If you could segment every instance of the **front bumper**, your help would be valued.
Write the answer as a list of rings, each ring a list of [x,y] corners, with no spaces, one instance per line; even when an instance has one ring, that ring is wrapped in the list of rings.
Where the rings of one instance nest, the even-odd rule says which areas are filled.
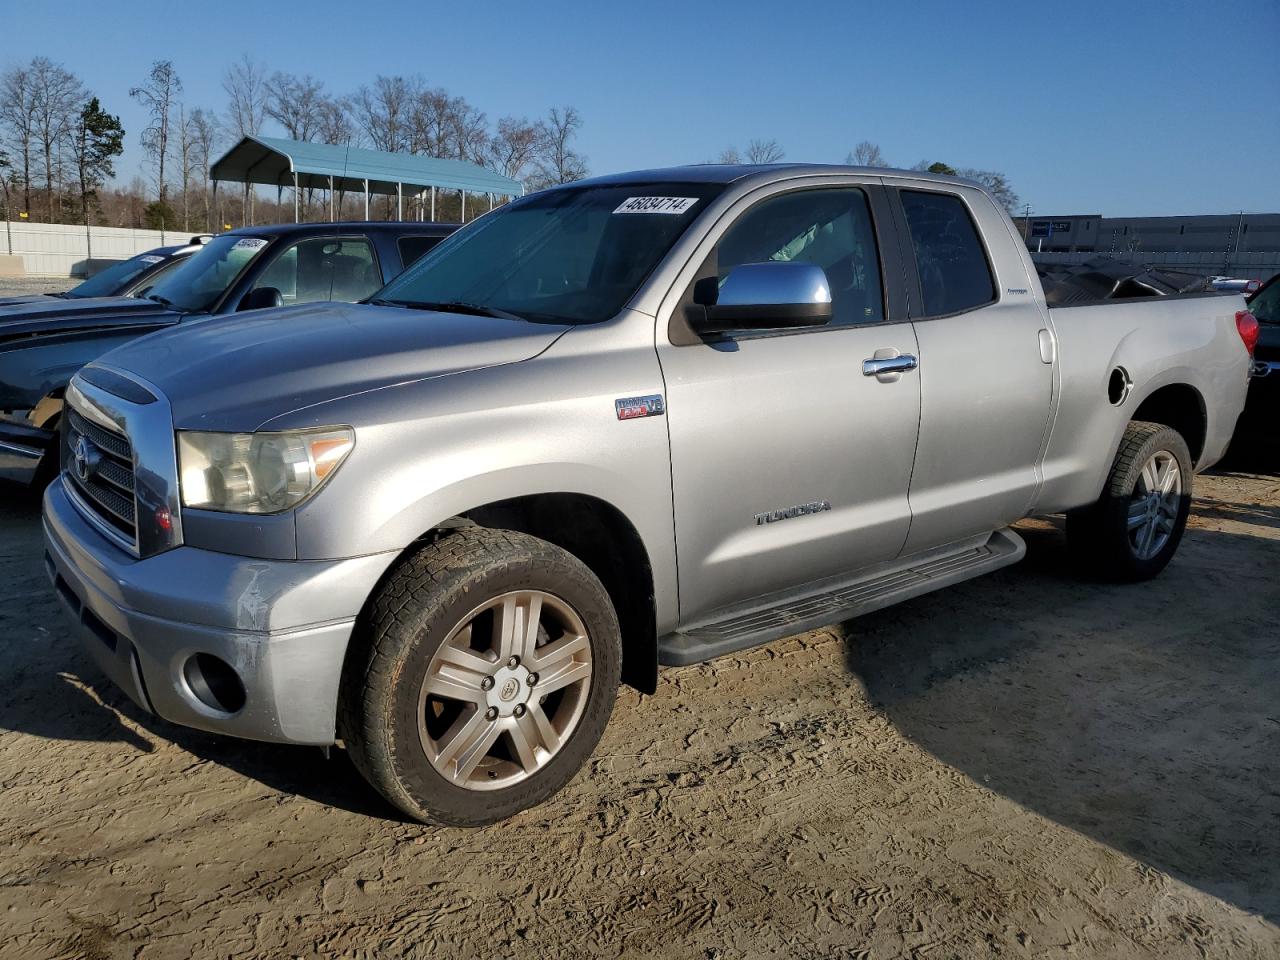
[[[45,561],[50,578],[78,626],[82,642],[100,668],[142,708],[178,724],[255,740],[324,745],[334,742],[337,699],[343,661],[357,614],[394,557],[393,553],[335,561],[275,561],[251,559],[183,546],[141,560],[122,552],[94,529],[69,501],[59,476],[44,494]],[[232,711],[211,706],[190,669],[195,655],[214,656],[231,668],[243,687],[243,705]]]

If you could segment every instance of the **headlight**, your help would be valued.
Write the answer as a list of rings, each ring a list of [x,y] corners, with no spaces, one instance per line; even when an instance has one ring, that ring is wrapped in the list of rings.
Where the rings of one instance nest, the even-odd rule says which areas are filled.
[[[315,492],[336,471],[354,445],[354,432],[346,426],[309,430],[244,434],[184,431],[177,432],[182,503],[188,507],[239,513],[266,514],[277,513],[295,506]]]

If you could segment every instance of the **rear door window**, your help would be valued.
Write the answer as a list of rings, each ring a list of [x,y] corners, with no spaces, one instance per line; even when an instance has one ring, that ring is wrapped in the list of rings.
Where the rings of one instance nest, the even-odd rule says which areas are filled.
[[[382,279],[372,247],[367,239],[322,237],[304,240],[290,246],[265,270],[254,285],[254,289],[273,287],[279,290],[285,305],[324,301],[353,302],[364,299],[382,287]]]
[[[995,301],[996,287],[981,239],[965,204],[958,196],[944,193],[902,190],[900,194],[919,275],[925,316],[939,316],[963,312]]]

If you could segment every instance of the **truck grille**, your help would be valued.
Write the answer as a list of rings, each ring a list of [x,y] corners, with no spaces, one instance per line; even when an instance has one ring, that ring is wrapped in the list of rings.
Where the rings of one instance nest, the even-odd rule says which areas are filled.
[[[137,543],[135,488],[132,447],[127,437],[89,421],[71,408],[68,413],[67,456],[65,473],[87,507],[102,521],[121,535],[133,546]],[[93,462],[83,470],[76,452],[83,438],[86,442]]]

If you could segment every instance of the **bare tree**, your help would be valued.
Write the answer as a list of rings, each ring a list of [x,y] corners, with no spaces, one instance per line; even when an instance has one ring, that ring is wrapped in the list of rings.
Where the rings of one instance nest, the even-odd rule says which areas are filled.
[[[193,121],[193,114],[188,114],[184,104],[179,104],[176,132],[177,138],[177,150],[176,157],[179,165],[183,226],[184,231],[191,230],[191,192],[193,182],[197,179],[199,160],[196,140],[198,132]]]
[[[351,118],[349,100],[341,97],[326,97],[317,105],[317,115],[316,138],[319,142],[330,144],[349,144],[355,137],[355,130]]]
[[[753,139],[748,145],[746,152],[747,162],[754,164],[767,164],[776,163],[782,160],[784,156],[784,151],[780,144],[774,139],[767,140]]]
[[[1010,184],[1007,177],[1000,172],[970,168],[964,168],[954,172],[958,176],[981,183],[991,194],[995,200],[1005,207],[1011,216],[1016,213],[1021,202],[1019,197]]]
[[[0,146],[0,187],[3,191],[5,210],[5,219],[7,246],[7,251],[10,256],[13,252],[11,224],[12,216],[12,195],[11,190],[16,173],[13,169],[11,159],[6,151]]]
[[[55,222],[58,185],[55,175],[55,156],[68,142],[71,131],[87,93],[75,75],[44,57],[37,57],[31,61],[30,70],[35,139],[43,156],[49,222]]]
[[[171,60],[154,61],[147,79],[142,85],[130,89],[129,94],[148,110],[150,122],[142,135],[142,145],[156,171],[158,207],[163,232],[167,198],[166,162],[170,152],[171,120],[178,96],[182,90],[182,83]]]
[[[309,75],[299,76],[276,71],[265,83],[266,99],[264,109],[267,116],[277,121],[292,140],[310,141],[316,138],[320,128],[322,108],[326,100],[322,82]]]
[[[237,138],[259,134],[264,122],[267,97],[264,68],[245,53],[241,59],[232,64],[224,75],[222,86],[228,97],[226,113],[226,128]],[[242,223],[248,224],[253,222],[253,193],[251,185],[246,182],[243,189]]]
[[[586,158],[574,150],[572,143],[583,122],[575,107],[570,106],[562,108],[552,108],[546,119],[537,123],[538,139],[535,151],[535,169],[532,179],[536,189],[582,179],[587,175]]]
[[[34,148],[36,117],[30,67],[14,67],[5,72],[0,80],[0,119],[8,136],[15,142],[21,157],[20,169],[12,170],[12,179],[20,181],[23,192],[23,209],[30,212],[31,202],[31,167]]]
[[[846,158],[846,163],[857,166],[870,167],[888,167],[889,163],[885,159],[878,145],[865,140],[858,143]]]
[[[228,68],[223,77],[222,86],[228,98],[226,113],[226,127],[236,138],[259,134],[265,119],[267,96],[265,73],[261,65],[246,54]]]
[[[209,174],[212,154],[217,137],[216,125],[211,114],[200,108],[194,108],[186,119],[184,126],[185,136],[190,142],[191,168],[198,177],[200,185],[204,230],[211,231],[210,207]]]
[[[741,156],[736,147],[730,146],[723,150],[720,155],[718,161],[719,163],[736,165],[741,163]]]
[[[414,103],[422,94],[421,78],[413,77],[378,75],[372,85],[361,86],[352,99],[351,109],[355,120],[375,149],[391,152],[401,152],[407,148],[410,124],[410,116]]]
[[[537,126],[524,118],[504,117],[498,121],[495,133],[488,141],[488,166],[513,179],[523,180],[533,159],[538,143],[539,132]]]

